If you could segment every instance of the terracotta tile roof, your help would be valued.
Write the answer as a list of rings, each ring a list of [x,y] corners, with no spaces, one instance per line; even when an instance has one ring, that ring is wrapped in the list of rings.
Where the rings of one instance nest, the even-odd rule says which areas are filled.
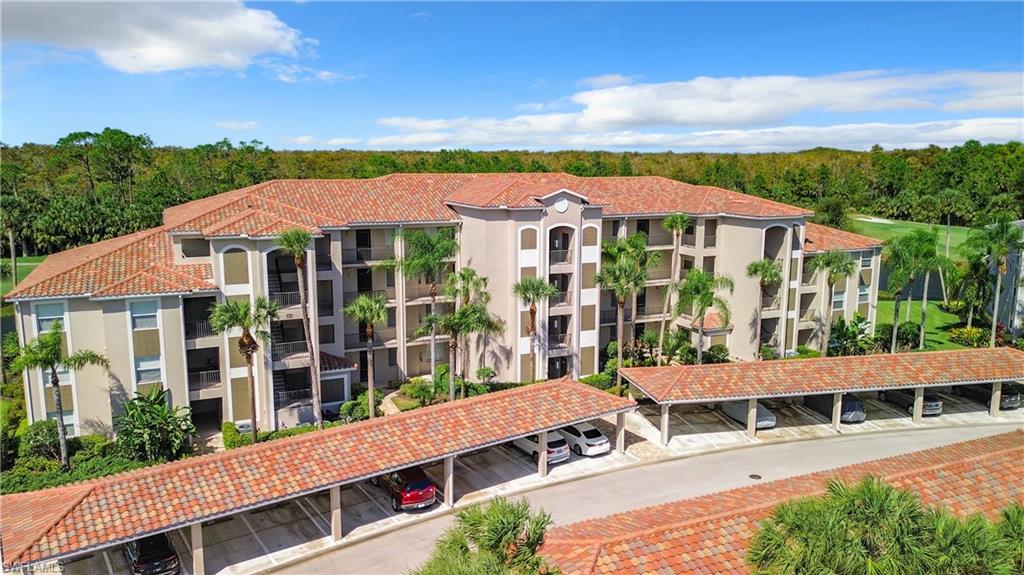
[[[894,486],[916,492],[928,506],[941,505],[960,515],[980,513],[991,518],[1012,502],[1024,502],[1024,430],[912,453],[636,510],[550,529],[541,553],[567,575],[666,573],[721,575],[749,573],[744,559],[747,546],[760,521],[779,503],[793,497],[821,494],[829,479],[855,481],[866,475],[882,477]]]
[[[1024,379],[1024,351],[1003,347],[995,348],[971,349],[790,360],[756,361],[724,364],[626,368],[622,370],[623,377],[659,403],[707,402],[732,399],[760,398],[850,391],[981,382],[1004,381]]]
[[[179,265],[174,263],[173,242],[163,226],[133,234],[85,246],[50,256],[4,298],[8,300],[13,299],[63,296],[122,297],[128,295],[137,295],[215,290],[216,286],[212,282],[212,267],[208,264]]]
[[[326,372],[339,371],[358,368],[358,364],[354,363],[346,357],[341,357],[322,351],[318,354],[320,359],[319,366],[320,372]]]
[[[852,251],[865,250],[881,246],[883,242],[878,239],[818,224],[807,221],[803,251],[810,253],[834,250]]]
[[[416,464],[472,450],[536,432],[635,408],[634,402],[564,378],[298,436],[161,465],[86,482],[34,492],[0,497],[0,539],[6,563],[34,562],[75,553],[233,513]]]

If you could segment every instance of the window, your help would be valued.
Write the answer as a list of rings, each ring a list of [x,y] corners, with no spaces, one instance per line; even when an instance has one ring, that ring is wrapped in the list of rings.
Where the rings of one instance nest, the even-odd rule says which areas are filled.
[[[397,349],[387,349],[387,361],[389,367],[393,367],[397,366]]]
[[[846,293],[837,291],[833,294],[832,309],[835,310],[840,310],[845,307],[845,303]]]
[[[390,269],[386,271],[385,275],[386,277],[386,288],[394,288],[396,283],[394,270]]]
[[[396,310],[393,308],[389,308],[387,311],[387,323],[388,327],[396,327]]]
[[[63,322],[64,308],[63,303],[50,303],[48,304],[40,304],[36,306],[36,310],[38,333],[41,334],[50,330],[54,323]]]
[[[210,245],[208,240],[204,239],[182,239],[180,244],[181,250],[181,254],[183,258],[205,258],[210,256]]]
[[[870,299],[870,285],[861,285],[858,289],[858,302],[862,304],[865,303],[869,303]]]
[[[160,356],[145,356],[135,358],[136,383],[140,384],[144,383],[161,382]]]
[[[71,436],[76,435],[74,424],[75,417],[74,410],[69,410],[66,405],[63,408],[63,418],[68,435]],[[47,419],[52,420],[56,420],[58,416],[57,412],[53,411],[46,414]],[[48,388],[47,393],[52,393]]]
[[[860,264],[862,269],[868,269],[872,267],[872,261],[873,257],[871,252],[861,252]]]
[[[320,343],[324,343],[328,344],[335,343],[335,329],[334,325],[328,324],[326,325],[320,325],[318,329],[319,333],[319,339]]]
[[[132,326],[132,330],[149,329],[154,329],[158,327],[157,318],[157,301],[144,301],[142,302],[134,302],[130,303],[130,307]]]

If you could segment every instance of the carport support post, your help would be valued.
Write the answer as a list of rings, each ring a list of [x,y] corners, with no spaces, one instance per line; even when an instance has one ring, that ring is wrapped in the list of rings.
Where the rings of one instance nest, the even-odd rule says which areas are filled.
[[[454,472],[455,456],[449,456],[444,459],[444,485],[443,489],[444,495],[444,505],[451,508],[454,504]]]
[[[616,417],[615,448],[616,452],[620,454],[624,453],[625,445],[625,419],[626,415],[623,411],[615,415]]]
[[[1001,396],[1002,382],[994,382],[992,385],[989,412],[990,416],[994,417],[998,417],[1000,412]]]
[[[661,441],[662,445],[667,446],[669,443],[669,411],[670,405],[666,403],[661,405],[660,423]]]
[[[203,542],[202,533],[202,522],[190,525],[190,529],[193,564],[192,571],[194,575],[204,575],[205,571]]]
[[[538,469],[538,475],[542,478],[546,477],[548,473],[547,442],[547,431],[541,431],[538,435],[538,457],[537,461]]]
[[[747,429],[747,434],[750,439],[756,439],[757,417],[757,398],[752,398],[748,400]]]
[[[912,420],[915,424],[921,422],[922,418],[924,395],[924,387],[919,386],[915,388],[913,408]]]
[[[839,431],[841,422],[842,406],[842,402],[843,392],[837,392],[833,394],[832,419],[832,429],[837,432]]]
[[[333,541],[338,543],[342,538],[342,511],[341,486],[335,486],[330,488],[331,522],[331,536]]]

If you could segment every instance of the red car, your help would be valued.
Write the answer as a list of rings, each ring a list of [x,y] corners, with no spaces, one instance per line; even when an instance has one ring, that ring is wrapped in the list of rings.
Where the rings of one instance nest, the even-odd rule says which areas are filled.
[[[415,466],[370,479],[373,485],[383,487],[390,495],[391,506],[394,511],[417,509],[431,506],[436,502],[437,492],[435,485],[419,466]]]

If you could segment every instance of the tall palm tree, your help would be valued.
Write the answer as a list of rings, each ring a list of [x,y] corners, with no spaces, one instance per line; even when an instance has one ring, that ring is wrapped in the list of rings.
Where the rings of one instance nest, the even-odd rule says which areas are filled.
[[[946,257],[938,253],[938,243],[937,230],[933,229],[926,234],[920,236],[920,252],[919,267],[924,273],[923,294],[921,304],[921,318],[919,330],[919,340],[918,349],[924,349],[928,306],[930,277],[933,271],[939,272],[942,278],[944,272],[952,267],[951,261]]]
[[[58,441],[62,468],[66,470],[70,467],[67,433],[60,390],[60,381],[59,370],[77,371],[87,366],[109,367],[109,361],[105,356],[90,350],[84,349],[65,356],[64,347],[64,332],[60,322],[55,322],[50,329],[22,347],[6,350],[12,357],[11,370],[16,372],[39,369],[44,373],[48,373],[54,396],[54,407],[57,414]]]
[[[827,355],[832,326],[832,303],[834,299],[835,284],[841,279],[853,274],[856,269],[856,264],[849,253],[839,250],[830,250],[811,259],[810,268],[815,271],[825,272],[828,289],[828,295],[826,315],[824,319],[821,353]]]
[[[242,331],[237,343],[239,352],[246,362],[250,405],[252,443],[255,444],[258,440],[256,401],[256,393],[253,368],[253,358],[260,348],[260,343],[269,343],[271,338],[269,328],[271,323],[277,316],[279,309],[277,303],[264,297],[257,297],[250,306],[250,301],[238,300],[227,300],[212,307],[209,320],[211,329],[218,334],[237,329]]]
[[[964,245],[964,249],[984,254],[988,264],[996,268],[996,278],[993,296],[993,308],[990,338],[990,348],[995,346],[999,313],[999,308],[1002,285],[1002,278],[1007,270],[1007,259],[1012,252],[1024,250],[1024,229],[1013,222],[1009,214],[1003,213],[996,215],[993,222],[985,226],[971,230]]]
[[[424,324],[416,331],[417,335],[433,332],[439,332],[449,336],[449,401],[454,401],[455,395],[456,372],[455,367],[458,356],[458,347],[461,336],[466,333],[481,329],[482,325],[492,321],[486,306],[480,303],[470,303],[456,309],[452,312],[441,314],[431,314],[424,319]],[[465,398],[465,376],[461,380],[461,398]]]
[[[375,352],[373,347],[375,332],[375,326],[385,323],[387,319],[387,312],[386,303],[383,297],[379,295],[364,294],[359,295],[343,310],[345,314],[357,321],[366,325],[366,333],[368,341],[367,362],[368,395],[369,407],[369,417],[373,418],[375,414],[375,362],[374,358]]]
[[[727,300],[719,295],[719,291],[727,291],[731,294],[734,289],[734,282],[730,277],[715,275],[695,268],[690,270],[685,278],[676,285],[678,299],[674,312],[675,318],[691,310],[692,316],[697,320],[698,332],[698,338],[696,351],[697,365],[702,362],[705,331],[704,327],[706,314],[713,308],[717,311],[725,325],[729,325],[731,315]]]
[[[883,250],[883,259],[889,268],[888,284],[889,290],[893,293],[894,305],[890,353],[896,353],[898,341],[899,314],[904,292],[910,289],[913,282],[920,270],[920,235],[921,229],[914,232],[885,240]]]
[[[444,227],[431,234],[421,229],[416,229],[400,232],[396,237],[402,241],[405,255],[401,258],[391,258],[381,263],[378,267],[396,269],[407,278],[419,278],[430,284],[431,315],[437,315],[438,311],[437,306],[438,284],[442,282],[447,259],[454,257],[458,251],[458,243],[455,236],[455,227]],[[436,373],[436,329],[430,332],[430,346],[431,374]]]
[[[767,288],[780,285],[782,281],[782,270],[780,262],[772,259],[764,259],[754,261],[749,264],[746,269],[746,277],[757,278],[760,287],[759,294],[759,300],[757,303],[757,326],[755,332],[758,358],[760,356],[762,323],[761,316],[761,311]]]
[[[542,301],[558,294],[558,288],[552,284],[536,277],[527,277],[512,285],[513,294],[529,306],[530,321],[528,331],[531,342],[530,347],[530,382],[536,381],[536,348],[538,344],[536,340],[536,332],[537,304]]]
[[[951,224],[953,216],[963,217],[970,213],[971,205],[969,196],[957,188],[947,188],[939,192],[938,197],[941,213],[945,218],[945,249],[944,254],[946,258],[950,258],[951,238]],[[948,289],[946,275],[950,270],[939,269],[939,275],[943,293],[944,303],[949,304]]]
[[[956,286],[959,298],[964,302],[967,309],[967,327],[973,327],[973,321],[975,309],[982,306],[991,298],[992,288],[989,267],[983,254],[969,252],[964,254],[966,261],[959,263]]]
[[[649,277],[650,269],[658,265],[663,252],[648,250],[648,239],[645,233],[636,233],[614,242],[606,242],[603,251],[608,251],[607,256],[612,259],[622,258],[630,260],[643,280],[632,287],[630,294],[633,312],[629,320],[630,329],[626,333],[634,333],[637,313],[637,304],[638,292],[643,289]]]
[[[621,239],[615,242],[605,242],[601,268],[596,277],[596,282],[603,289],[611,292],[616,302],[617,315],[616,320],[616,337],[617,341],[616,350],[616,394],[621,393],[621,373],[623,348],[625,344],[624,323],[624,312],[627,299],[638,289],[642,288],[646,282],[647,276],[646,270],[641,271],[630,256],[625,252],[617,247],[625,240]]]
[[[687,214],[678,213],[667,216],[661,224],[665,230],[673,234],[673,244],[670,281],[675,282],[679,280],[678,276],[680,265],[681,239],[684,232],[691,222],[691,218]],[[660,322],[657,363],[661,366],[664,356],[662,349],[664,345],[666,326],[671,303],[671,296],[674,290],[666,289],[662,310],[662,318]]]
[[[311,387],[312,407],[315,423],[319,429],[323,429],[323,418],[321,408],[321,390],[318,366],[318,351],[312,346],[311,326],[308,302],[308,293],[306,283],[306,250],[313,240],[311,232],[300,228],[292,228],[282,232],[275,243],[279,250],[293,257],[297,273],[301,312],[306,345],[309,350],[309,374]]]
[[[459,307],[475,303],[480,303],[486,306],[492,298],[487,290],[488,278],[482,276],[473,268],[467,266],[461,268],[456,272],[449,275],[445,283],[443,290],[444,295],[453,299]],[[469,353],[468,339],[471,334],[467,332],[462,334],[460,365],[460,373],[464,380],[467,376]]]

